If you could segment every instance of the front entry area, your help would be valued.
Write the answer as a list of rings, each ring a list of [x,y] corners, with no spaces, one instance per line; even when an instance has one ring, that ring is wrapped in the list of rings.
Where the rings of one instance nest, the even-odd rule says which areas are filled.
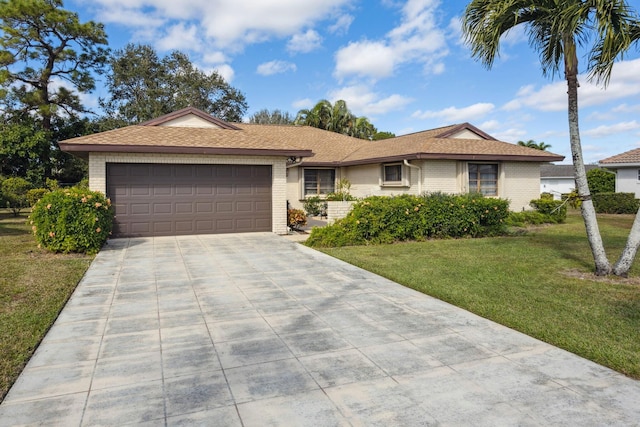
[[[134,163],[107,163],[107,196],[111,198],[116,215],[113,233],[115,237],[139,237],[272,231],[272,166],[259,165],[152,164]]]

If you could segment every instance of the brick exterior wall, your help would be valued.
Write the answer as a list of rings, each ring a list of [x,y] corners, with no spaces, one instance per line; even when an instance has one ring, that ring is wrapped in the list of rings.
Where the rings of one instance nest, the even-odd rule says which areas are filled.
[[[354,201],[328,201],[327,203],[328,207],[327,212],[327,220],[329,224],[333,223],[335,220],[343,218],[351,211]]]
[[[501,180],[502,188],[500,192],[500,197],[511,200],[510,210],[515,211],[529,210],[533,209],[529,205],[530,201],[540,197],[540,164],[528,162],[507,162],[502,165],[503,180]]]
[[[440,192],[452,194],[456,194],[466,191],[466,188],[462,187],[459,177],[459,165],[457,161],[453,160],[444,160],[440,161],[426,161],[416,164],[422,166],[423,184],[422,192]]]
[[[89,187],[93,190],[106,193],[106,163],[155,163],[178,164],[225,164],[248,165],[272,165],[272,231],[277,234],[288,234],[286,207],[287,194],[286,161],[285,157],[255,156],[230,156],[196,155],[158,154],[134,153],[89,153]]]

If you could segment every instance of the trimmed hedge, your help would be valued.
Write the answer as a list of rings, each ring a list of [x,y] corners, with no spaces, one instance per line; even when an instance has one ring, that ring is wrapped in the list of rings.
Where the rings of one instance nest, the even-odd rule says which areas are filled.
[[[110,200],[105,197],[102,193],[91,191],[85,188],[74,187],[62,190],[55,190],[44,195],[34,206],[30,218],[32,229],[38,245],[54,252],[64,252],[97,253],[101,248],[111,233],[114,215]]]
[[[505,230],[504,220],[507,219],[509,202],[503,199],[485,198],[479,194],[452,195],[441,193],[433,193],[422,196],[404,195],[390,197],[386,196],[374,196],[355,203],[350,213],[344,218],[326,227],[313,229],[306,243],[310,246],[323,247],[387,243],[410,240],[424,240],[432,238],[446,238],[477,237],[503,234]]]
[[[555,200],[548,198],[541,198],[541,199],[530,200],[530,206],[534,208],[538,212],[548,218],[548,220],[544,222],[553,223],[562,223],[566,220],[567,212],[567,204],[563,201]]]
[[[600,193],[592,195],[594,206],[597,213],[616,214],[635,214],[638,210],[640,206],[640,200],[636,199],[634,193]]]

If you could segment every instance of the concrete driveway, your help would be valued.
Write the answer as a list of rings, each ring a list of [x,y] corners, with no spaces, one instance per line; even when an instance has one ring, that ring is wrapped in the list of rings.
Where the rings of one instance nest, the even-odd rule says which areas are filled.
[[[524,425],[627,426],[640,424],[640,383],[598,365],[270,233],[133,239],[115,239],[98,255],[62,313],[0,407],[0,425],[102,425],[321,426]]]

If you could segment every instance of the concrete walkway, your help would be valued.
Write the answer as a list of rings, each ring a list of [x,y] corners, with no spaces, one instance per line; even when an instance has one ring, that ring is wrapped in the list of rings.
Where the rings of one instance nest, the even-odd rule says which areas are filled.
[[[516,426],[567,426],[640,425],[640,383],[598,365],[270,233],[234,235],[178,237],[114,240],[98,255],[59,318],[0,407],[0,425],[86,426],[90,425],[331,426],[416,426],[431,425]]]

